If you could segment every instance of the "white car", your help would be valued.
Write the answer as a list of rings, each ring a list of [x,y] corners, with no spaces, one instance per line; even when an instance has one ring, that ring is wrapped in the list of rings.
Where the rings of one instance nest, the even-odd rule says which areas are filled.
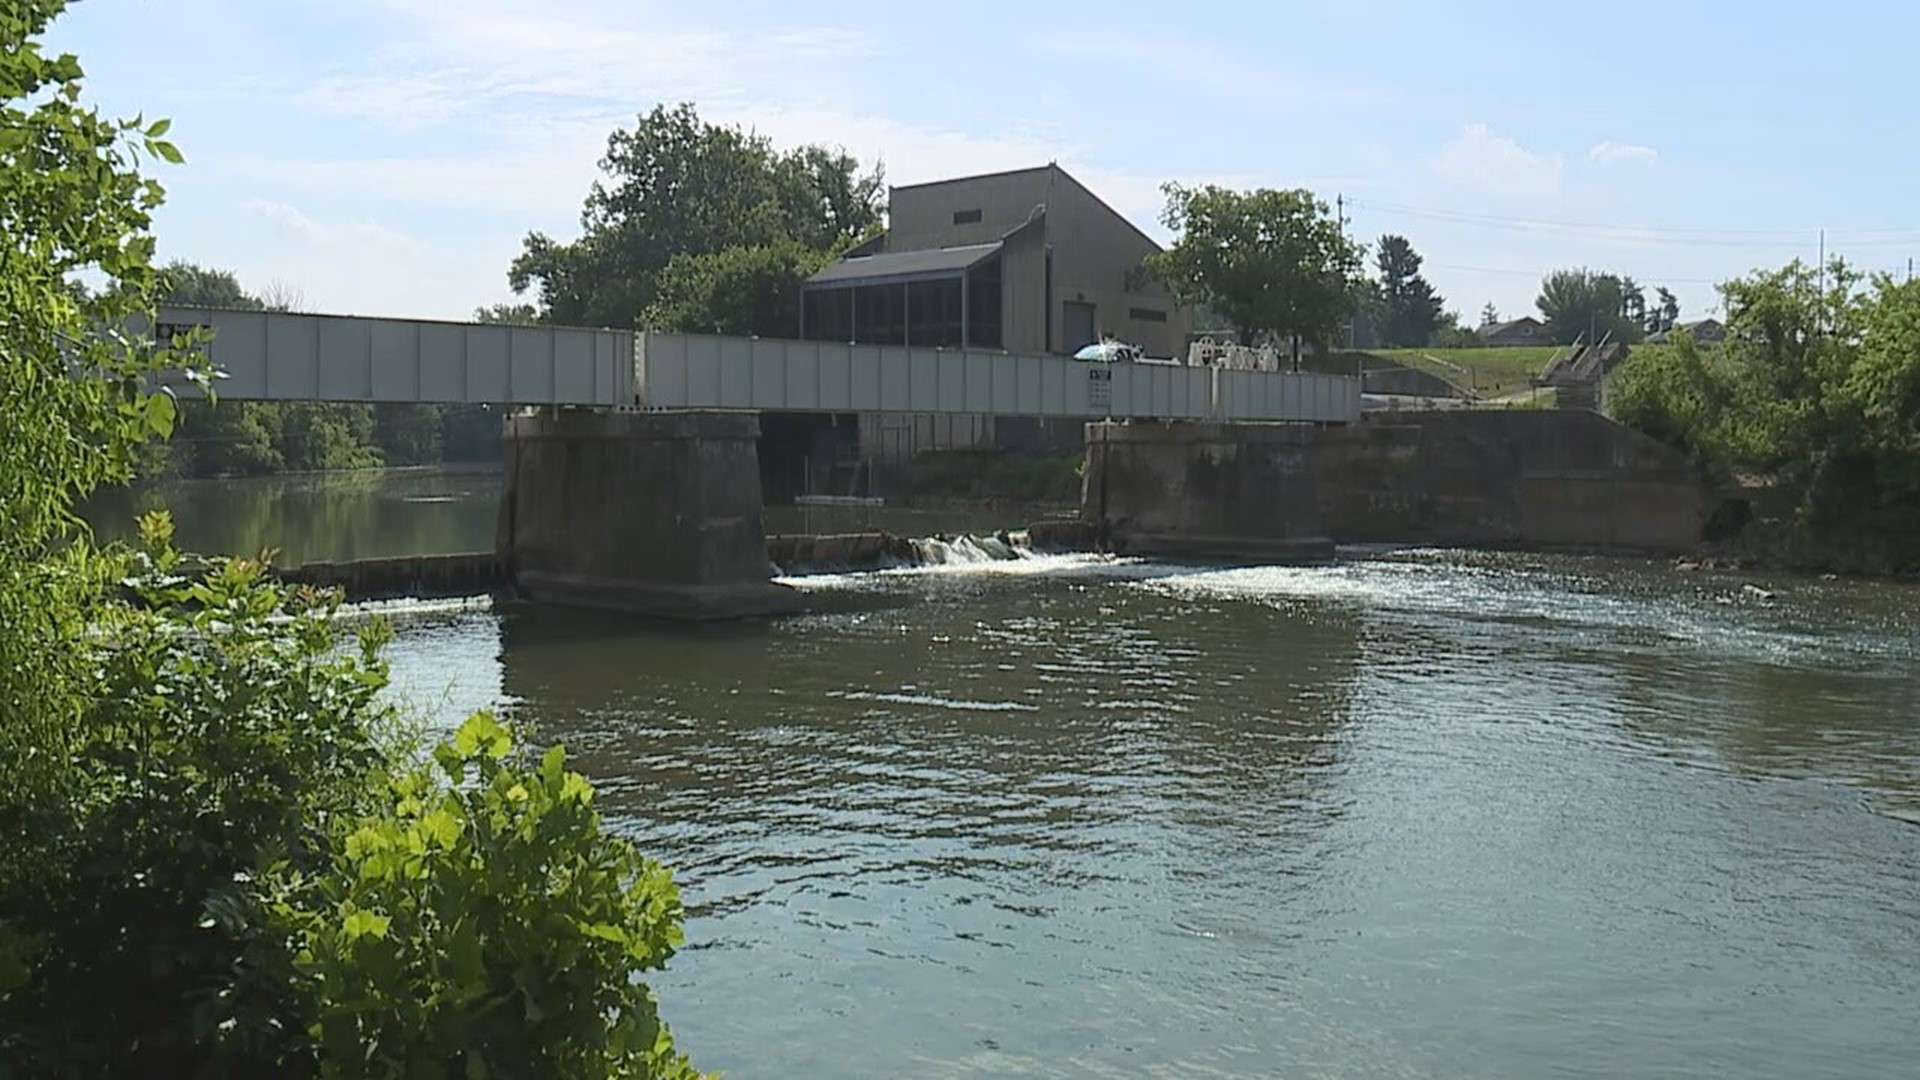
[[[1105,363],[1116,363],[1137,362],[1143,358],[1143,351],[1139,347],[1108,339],[1095,344],[1087,345],[1076,352],[1073,357],[1075,361]]]

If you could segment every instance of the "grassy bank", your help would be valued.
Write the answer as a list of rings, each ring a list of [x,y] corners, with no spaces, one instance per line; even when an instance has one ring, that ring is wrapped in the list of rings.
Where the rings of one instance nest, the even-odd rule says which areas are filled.
[[[1487,397],[1499,396],[1527,389],[1530,379],[1538,375],[1559,351],[1559,347],[1510,347],[1506,348],[1396,349],[1369,350],[1374,353],[1418,369],[1431,372]]]

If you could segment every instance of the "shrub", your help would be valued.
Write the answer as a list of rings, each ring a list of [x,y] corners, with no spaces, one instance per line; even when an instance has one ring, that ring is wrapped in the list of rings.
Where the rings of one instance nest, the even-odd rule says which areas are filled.
[[[553,747],[530,769],[510,763],[511,736],[485,713],[471,717],[434,755],[439,770],[419,768],[390,780],[389,805],[348,833],[325,874],[280,873],[272,886],[280,894],[267,905],[271,962],[286,969],[296,1011],[310,1017],[323,1077],[497,1076],[590,1077],[695,1077],[694,1069],[675,1050],[640,974],[662,967],[680,941],[680,899],[667,871],[602,831],[586,779],[564,769],[564,751]]]
[[[361,623],[351,649],[335,595],[288,589],[265,578],[257,560],[216,560],[188,575],[163,516],[145,520],[141,550],[96,552],[73,516],[73,503],[100,484],[128,479],[145,439],[170,435],[178,414],[172,396],[150,392],[154,372],[191,366],[183,348],[160,348],[127,329],[154,309],[151,215],[163,192],[137,168],[143,159],[181,160],[162,121],[111,122],[81,103],[78,59],[44,54],[38,40],[64,0],[19,0],[0,7],[0,456],[0,874],[0,1077],[409,1075],[688,1076],[635,974],[661,964],[677,939],[679,908],[664,871],[600,835],[584,783],[552,751],[533,772],[509,763],[510,742],[488,721],[474,721],[438,758],[450,780],[430,783],[381,702],[383,626]],[[369,413],[315,406],[347,434]]]
[[[99,605],[84,652],[93,675],[61,798],[42,802],[19,837],[29,870],[0,885],[0,1077],[117,1073],[137,1075],[690,1077],[638,975],[662,966],[680,940],[680,904],[668,872],[602,832],[589,785],[554,747],[531,769],[514,763],[510,736],[489,716],[475,716],[433,754],[441,775],[417,763],[397,718],[377,697],[385,682],[383,623],[364,621],[349,649],[334,594],[289,589],[265,578],[257,560],[212,560],[197,581],[183,576],[164,513],[143,518],[144,549],[118,555],[127,600]]]

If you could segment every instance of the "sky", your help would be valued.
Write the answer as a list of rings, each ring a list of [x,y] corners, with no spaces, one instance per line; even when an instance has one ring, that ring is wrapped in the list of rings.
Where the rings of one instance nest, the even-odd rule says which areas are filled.
[[[1910,123],[1920,8],[1896,2],[1433,3],[1429,0],[1269,0],[1265,3],[741,2],[734,0],[78,0],[50,31],[49,45],[80,54],[91,101],[110,114],[168,118],[187,163],[158,172],[170,195],[156,222],[161,255],[234,270],[249,288],[291,292],[305,310],[448,319],[512,298],[505,273],[529,231],[571,240],[608,134],[660,103],[692,102],[708,120],[747,127],[781,144],[841,146],[902,184],[1057,161],[1158,240],[1165,181],[1312,190],[1329,203],[1342,198],[1356,239],[1402,233],[1426,259],[1426,275],[1469,324],[1491,303],[1503,319],[1530,313],[1544,272],[1584,265],[1673,289],[1689,318],[1714,313],[1717,281],[1821,251],[1902,276],[1920,248],[1920,139]]]

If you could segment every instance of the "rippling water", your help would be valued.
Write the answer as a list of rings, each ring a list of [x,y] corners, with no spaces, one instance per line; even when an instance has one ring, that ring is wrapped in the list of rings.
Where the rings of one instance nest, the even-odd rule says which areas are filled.
[[[394,656],[403,693],[440,718],[495,702],[573,748],[617,826],[676,868],[690,907],[687,947],[657,982],[669,1019],[700,1064],[735,1076],[1904,1077],[1920,1074],[1920,596],[1910,587],[1789,580],[1764,598],[1743,580],[1614,561],[1357,551],[1335,568],[1199,570],[1064,557],[801,580],[818,613],[771,624],[686,631],[569,613],[424,610],[404,619]]]

